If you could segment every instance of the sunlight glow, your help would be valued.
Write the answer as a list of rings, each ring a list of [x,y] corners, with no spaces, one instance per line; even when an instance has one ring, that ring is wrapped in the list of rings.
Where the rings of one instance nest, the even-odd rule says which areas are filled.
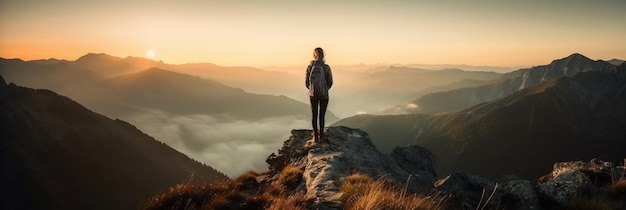
[[[148,50],[146,54],[147,57],[150,58],[154,58],[155,56],[156,55],[154,50]]]

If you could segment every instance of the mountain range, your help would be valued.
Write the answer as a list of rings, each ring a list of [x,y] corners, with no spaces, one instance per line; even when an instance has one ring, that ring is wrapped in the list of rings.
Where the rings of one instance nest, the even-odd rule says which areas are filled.
[[[217,81],[180,72],[200,72],[204,75],[214,75],[218,78],[229,78],[240,77],[239,82],[243,83],[258,75],[265,74],[269,71],[247,68],[241,68],[229,69],[211,64],[195,64],[173,65],[142,58],[134,57],[120,58],[104,54],[98,54],[90,53],[74,61],[69,61],[52,59],[48,60],[23,61],[18,59],[0,59],[0,72],[7,81],[30,87],[50,89],[67,95],[105,115],[115,117],[123,117],[115,111],[121,108],[111,108],[125,104],[132,107],[158,108],[169,112],[208,113],[231,114],[244,119],[253,118],[273,117],[287,115],[306,115],[310,112],[308,105],[285,97],[262,94],[253,94],[245,91],[240,88],[234,88]],[[259,106],[253,114],[249,108],[255,104]],[[330,120],[337,120],[333,113],[329,113]],[[270,105],[282,104],[279,110]],[[264,81],[270,86],[274,82]]]
[[[104,54],[91,53],[72,61],[51,59],[45,60],[24,61],[19,59],[0,59],[0,73],[8,82],[37,89],[48,89],[66,96],[95,111],[109,117],[122,119],[131,123],[143,131],[193,158],[216,167],[230,175],[236,175],[252,168],[265,167],[265,163],[260,158],[281,144],[280,139],[287,128],[309,124],[310,109],[308,104],[280,95],[251,93],[239,88],[231,87],[215,80],[189,74],[194,73],[245,83],[253,80],[264,83],[269,87],[278,83],[287,84],[294,79],[276,79],[287,74],[245,67],[222,67],[211,64],[195,64],[173,65],[142,58],[132,57],[121,58]],[[256,149],[252,155],[249,151],[231,151],[218,148],[223,145],[234,149],[244,145]],[[335,122],[338,118],[330,111],[326,114],[328,122]],[[247,132],[229,128],[235,127],[247,128]],[[228,154],[235,157],[224,159]],[[282,89],[296,89],[287,86]],[[246,165],[237,165],[243,161]],[[212,153],[221,155],[206,155]]]
[[[468,71],[457,69],[452,69],[430,70],[417,68],[398,66],[390,66],[373,69],[368,71],[351,72],[333,71],[337,78],[337,90],[332,90],[332,99],[341,103],[331,108],[344,115],[351,116],[357,113],[365,113],[380,114],[393,113],[392,106],[399,103],[404,103],[410,99],[429,93],[428,91],[439,91],[438,87],[460,82],[464,80],[483,81],[488,81],[499,77],[503,74],[493,72],[483,71]]]
[[[576,53],[567,57],[556,60],[547,65],[543,65],[519,70],[504,74],[499,78],[493,80],[486,84],[481,84],[477,86],[457,89],[447,91],[430,93],[411,101],[419,107],[414,113],[433,113],[451,111],[469,107],[480,103],[489,101],[506,96],[516,91],[532,87],[540,83],[548,80],[565,76],[571,76],[579,72],[594,71],[605,69],[613,65],[611,63],[599,60],[594,61],[580,54]]]
[[[516,79],[496,84],[509,84],[484,86],[480,87],[498,92],[496,87],[503,87],[502,93],[513,87],[518,90],[507,95],[460,110],[430,114],[384,115],[359,115],[344,119],[334,124],[360,128],[369,133],[374,143],[384,151],[400,144],[418,144],[431,150],[438,158],[436,166],[438,173],[445,174],[460,170],[492,178],[501,178],[513,175],[529,179],[535,179],[551,167],[553,162],[577,159],[590,159],[596,157],[617,161],[626,157],[626,152],[621,148],[626,148],[626,133],[623,129],[626,125],[626,91],[626,65],[615,66],[602,61],[590,61],[578,53],[564,59],[557,60],[548,65],[513,73],[505,76]],[[549,72],[562,72],[560,76]],[[532,81],[536,81],[535,85],[531,86]]]
[[[229,179],[226,175],[206,165],[196,161],[147,135],[128,123],[118,119],[113,120],[91,111],[68,98],[48,90],[28,88],[6,83],[0,75],[0,147],[1,172],[2,209],[136,209],[140,202],[159,192],[190,179],[209,181]]]

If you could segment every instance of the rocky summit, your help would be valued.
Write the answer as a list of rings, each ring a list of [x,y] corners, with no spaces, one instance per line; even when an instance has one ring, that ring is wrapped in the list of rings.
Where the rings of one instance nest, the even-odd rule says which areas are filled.
[[[307,200],[312,200],[312,207],[319,209],[340,209],[343,205],[339,191],[342,179],[355,173],[360,173],[375,178],[386,179],[402,186],[407,186],[408,191],[426,191],[434,189],[436,174],[433,167],[435,160],[434,155],[424,148],[416,145],[396,147],[391,154],[382,154],[372,143],[367,133],[357,129],[340,126],[327,128],[327,139],[322,143],[316,143],[311,140],[311,130],[291,130],[292,135],[284,144],[277,154],[271,154],[267,159],[270,171],[265,181],[270,182],[276,179],[281,170],[289,165],[302,169],[303,177],[301,182],[296,189],[305,191]]]

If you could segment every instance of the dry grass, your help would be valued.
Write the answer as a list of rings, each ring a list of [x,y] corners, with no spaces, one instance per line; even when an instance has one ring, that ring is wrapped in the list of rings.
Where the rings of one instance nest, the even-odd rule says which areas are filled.
[[[249,190],[258,186],[258,182],[257,182],[256,178],[259,174],[257,172],[253,171],[248,171],[240,176],[234,180],[237,189],[244,190]]]
[[[626,178],[621,178],[606,186],[607,192],[612,196],[618,198],[626,199]]]
[[[237,192],[233,190],[233,181],[227,180],[225,181],[220,181],[212,183],[198,182],[189,182],[177,185],[169,189],[168,192],[159,194],[148,200],[142,203],[139,209],[198,209],[208,205],[217,205],[220,203],[220,199],[215,199],[221,197],[227,198],[225,195],[231,194],[236,194]]]
[[[385,209],[398,210],[421,209],[443,209],[445,202],[440,196],[422,196],[414,194],[408,194],[402,190],[395,187],[390,183],[383,180],[374,180],[362,174],[355,174],[346,178],[342,184],[341,190],[344,194],[344,198],[346,201],[346,209],[363,210],[368,209]]]
[[[342,183],[341,190],[344,194],[343,193],[344,198],[348,198],[363,195],[368,187],[368,185],[374,182],[374,180],[370,177],[366,175],[356,173],[348,177],[346,177]]]
[[[296,194],[285,197],[287,198],[276,199],[267,209],[270,210],[306,210],[306,201],[305,197],[303,193],[296,193]]]
[[[237,178],[236,177],[235,182],[244,182],[252,180],[256,180],[256,177],[260,174],[254,171],[249,171],[241,175]]]
[[[287,165],[281,172],[277,181],[277,184],[281,185],[288,189],[294,189],[299,185],[302,180],[303,171],[299,168],[293,166]]]
[[[229,180],[211,183],[195,182],[189,182],[172,187],[169,191],[155,196],[141,205],[139,209],[259,209],[282,210],[305,210],[309,202],[303,193],[288,189],[299,185],[302,178],[302,170],[294,167],[286,167],[276,179],[275,183],[261,187],[256,190],[246,190],[240,186],[250,186],[245,183],[254,181],[256,183],[257,172],[247,172],[233,181]],[[401,189],[395,188],[393,184],[382,180],[375,180],[365,175],[355,174],[345,179],[342,183],[341,191],[346,204],[345,209],[444,209],[444,199],[438,196],[423,196],[407,193]]]

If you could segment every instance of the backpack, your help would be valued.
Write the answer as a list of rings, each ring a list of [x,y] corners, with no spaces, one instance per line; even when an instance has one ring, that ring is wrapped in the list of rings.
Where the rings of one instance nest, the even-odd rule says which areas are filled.
[[[326,78],[326,72],[323,64],[321,65],[316,64],[312,64],[312,65],[309,77],[309,96],[316,98],[320,97],[324,97],[328,96],[328,90]]]

